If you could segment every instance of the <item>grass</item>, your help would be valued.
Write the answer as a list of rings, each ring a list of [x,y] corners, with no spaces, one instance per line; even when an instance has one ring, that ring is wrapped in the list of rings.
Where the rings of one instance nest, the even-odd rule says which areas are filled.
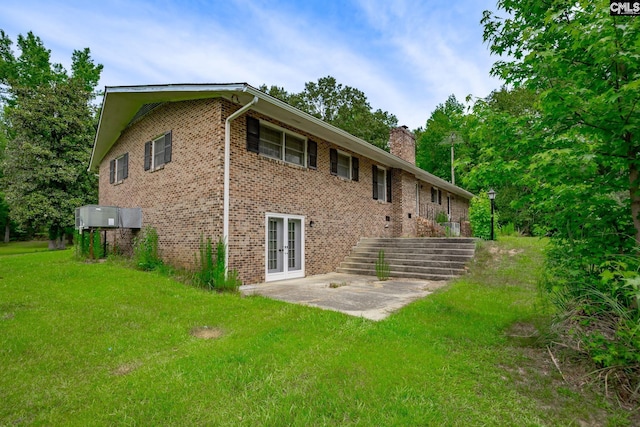
[[[0,256],[5,255],[11,255],[29,253],[35,252],[44,251],[48,250],[48,241],[25,241],[27,242],[22,242],[0,243]]]
[[[338,313],[254,297],[212,293],[186,286],[160,274],[135,271],[112,262],[87,264],[73,260],[72,251],[46,252],[0,258],[0,425],[502,425],[630,425],[629,416],[587,389],[566,384],[552,364],[540,365],[545,350],[509,337],[515,325],[528,325],[543,321],[546,309],[533,283],[541,270],[541,240],[503,237],[499,242],[483,244],[468,276],[433,294],[408,306],[379,323]]]

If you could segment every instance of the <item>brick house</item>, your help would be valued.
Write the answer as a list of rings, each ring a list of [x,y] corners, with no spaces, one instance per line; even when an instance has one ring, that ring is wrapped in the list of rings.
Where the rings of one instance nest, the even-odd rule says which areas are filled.
[[[161,255],[169,263],[188,267],[194,263],[201,236],[213,238],[224,237],[228,244],[228,266],[238,271],[244,283],[254,283],[334,271],[361,237],[413,237],[425,235],[424,227],[438,215],[448,215],[451,222],[462,223],[462,234],[469,233],[465,223],[472,194],[415,166],[415,136],[403,126],[392,130],[390,138],[391,154],[305,113],[246,84],[183,84],[152,86],[106,87],[89,169],[99,173],[99,205],[142,208],[143,224],[156,227]],[[122,248],[131,245],[133,231],[116,230],[109,233],[108,240]]]

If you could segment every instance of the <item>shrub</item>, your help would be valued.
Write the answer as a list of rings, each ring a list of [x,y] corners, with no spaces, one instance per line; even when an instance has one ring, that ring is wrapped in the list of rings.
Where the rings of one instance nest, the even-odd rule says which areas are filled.
[[[502,236],[519,236],[520,234],[515,228],[515,226],[513,222],[509,222],[509,223],[501,225],[498,230],[499,234]]]
[[[104,257],[104,252],[100,234],[98,231],[90,231],[88,230],[82,233],[76,230],[74,233],[74,248],[76,257],[83,259],[99,259]],[[91,246],[93,243],[93,258],[91,255]]]
[[[378,258],[375,264],[375,269],[377,278],[381,281],[385,281],[389,279],[390,272],[390,268],[389,264],[385,261],[385,255],[383,250],[378,251]]]
[[[163,263],[159,256],[158,247],[158,235],[156,229],[150,226],[146,226],[134,240],[134,261],[136,266],[141,269],[147,271],[154,270],[162,265]]]
[[[470,203],[469,212],[469,219],[472,231],[474,237],[478,237],[486,240],[490,239],[491,229],[491,204],[486,193],[482,193],[482,194],[472,199]],[[498,218],[497,212],[494,212],[494,223],[497,224]]]
[[[206,241],[201,235],[199,252],[196,258],[197,271],[194,274],[194,281],[197,286],[204,287],[211,290],[221,291],[237,291],[241,283],[236,270],[227,271],[227,267],[225,263],[226,249],[226,245],[222,238],[219,238],[215,248],[215,256],[212,241],[208,237]]]
[[[436,222],[439,224],[441,224],[449,221],[448,215],[445,212],[441,211],[436,215]]]

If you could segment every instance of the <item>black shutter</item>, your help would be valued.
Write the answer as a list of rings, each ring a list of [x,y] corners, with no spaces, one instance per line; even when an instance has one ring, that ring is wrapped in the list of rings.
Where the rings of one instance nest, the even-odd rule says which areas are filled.
[[[165,134],[164,143],[164,162],[165,164],[171,162],[172,158],[172,134],[173,133],[169,132]]]
[[[373,198],[374,200],[378,200],[378,170],[376,165],[372,165],[372,173],[373,181],[372,179],[373,185]]]
[[[145,143],[144,150],[144,170],[146,171],[151,169],[152,151],[152,143],[153,142],[149,141]]]
[[[308,168],[313,169],[317,169],[317,145],[316,141],[308,140],[307,145],[307,150]]]
[[[386,174],[386,181],[387,199],[386,201],[390,203],[392,202],[392,169],[387,169]]]
[[[115,181],[115,166],[116,160],[111,160],[110,163],[110,176],[109,180],[110,184],[113,184]]]
[[[246,122],[247,132],[247,137],[246,146],[248,151],[252,152],[259,153],[260,129],[260,123],[258,119],[251,117],[247,116]]]
[[[440,190],[438,190],[438,204],[442,205],[442,191]]]
[[[356,157],[352,157],[352,180],[355,181],[359,181],[359,159]]]
[[[331,175],[337,175],[338,167],[338,154],[336,149],[331,148],[330,151],[330,171]]]
[[[123,163],[123,175],[122,179],[124,179],[128,178],[128,153],[125,153],[125,154],[122,159]]]

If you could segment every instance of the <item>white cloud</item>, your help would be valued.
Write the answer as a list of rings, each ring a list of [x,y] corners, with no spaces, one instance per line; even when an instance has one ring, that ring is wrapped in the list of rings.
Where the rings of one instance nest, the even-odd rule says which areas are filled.
[[[304,83],[332,74],[340,83],[358,88],[366,94],[373,106],[396,114],[400,122],[413,128],[423,125],[432,110],[453,92],[462,100],[468,93],[482,97],[499,84],[487,76],[490,62],[486,48],[481,45],[480,13],[482,5],[469,0],[452,5],[444,2],[361,0],[336,6],[309,3],[272,6],[256,0],[237,0],[229,2],[194,2],[190,3],[108,0],[98,3],[70,0],[61,4],[33,2],[29,0],[8,0],[0,6],[0,27],[6,30],[15,41],[16,34],[33,30],[51,51],[54,60],[68,66],[72,50],[90,46],[94,60],[105,65],[101,85],[203,82],[247,82],[253,85],[274,84],[293,92],[302,90]],[[472,7],[473,12],[462,10],[463,6]]]

